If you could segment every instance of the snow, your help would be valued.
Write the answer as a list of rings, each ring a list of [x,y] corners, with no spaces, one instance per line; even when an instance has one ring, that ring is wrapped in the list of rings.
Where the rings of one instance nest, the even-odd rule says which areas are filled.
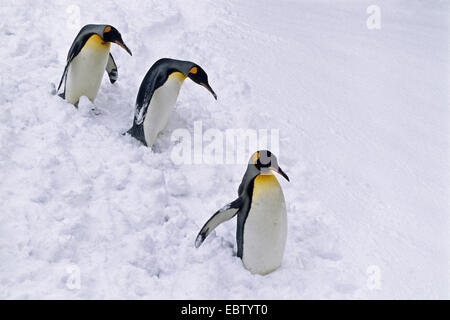
[[[2,4],[0,12],[0,86],[0,299],[183,298],[187,299],[450,298],[449,235],[449,7],[448,1],[270,1],[101,1],[92,8],[92,0],[71,3],[21,0]],[[175,144],[170,133],[181,127],[193,133],[195,121],[202,121],[203,129],[280,129],[279,163],[292,182],[278,178],[285,194],[288,218],[288,237],[282,268],[264,277],[250,274],[236,255],[235,220],[220,225],[197,250],[194,246],[195,237],[203,224],[213,213],[235,198],[246,165],[239,164],[175,164],[170,157]],[[216,102],[206,90],[187,79],[181,90],[174,115],[154,152],[123,133],[131,126],[138,87],[149,67],[162,56],[194,61],[204,68],[218,97]],[[78,110],[51,93],[53,84],[58,84],[70,45],[80,28],[87,23],[107,23],[116,27],[133,53],[132,57],[115,44],[111,50],[119,69],[119,80],[112,86],[105,75],[94,105],[83,97]],[[369,30],[366,24],[370,4],[380,7],[381,29]]]

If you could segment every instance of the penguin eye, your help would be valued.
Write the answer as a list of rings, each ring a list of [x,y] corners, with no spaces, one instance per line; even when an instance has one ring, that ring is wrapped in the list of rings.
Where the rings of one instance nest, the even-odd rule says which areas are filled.
[[[272,162],[271,153],[268,151],[267,153],[263,152],[263,153],[259,155],[258,159],[258,163],[260,166],[261,167],[267,168],[271,166]]]
[[[111,27],[110,26],[107,26],[106,28],[105,26],[104,33],[107,33],[111,31]]]
[[[259,160],[261,159],[258,159],[257,162],[256,166],[259,168],[266,168],[270,167],[271,163],[270,159],[267,163],[263,163]]]
[[[190,69],[189,72],[189,73],[196,74],[197,74],[197,70],[198,72],[197,67],[194,67]]]

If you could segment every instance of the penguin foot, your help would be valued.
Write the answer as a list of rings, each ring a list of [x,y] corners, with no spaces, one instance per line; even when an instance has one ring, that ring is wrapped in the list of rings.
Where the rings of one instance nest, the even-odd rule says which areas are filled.
[[[56,85],[54,83],[50,83],[50,93],[51,95],[55,95],[57,94]]]
[[[96,116],[101,115],[102,113],[102,112],[99,108],[98,110],[95,106],[91,108],[91,112]]]
[[[162,153],[161,147],[157,144],[153,144],[153,146],[151,146],[151,150],[155,153]]]

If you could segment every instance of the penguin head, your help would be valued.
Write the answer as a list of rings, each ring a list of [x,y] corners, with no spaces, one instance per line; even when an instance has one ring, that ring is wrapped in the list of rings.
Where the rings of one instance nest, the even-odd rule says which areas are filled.
[[[276,156],[268,150],[261,150],[256,152],[252,155],[250,159],[249,164],[253,165],[261,174],[268,174],[274,171],[278,173],[282,176],[287,180],[290,181],[289,178],[279,166]]]
[[[190,68],[187,75],[191,80],[200,85],[206,88],[214,97],[217,101],[217,96],[213,90],[210,86],[208,82],[208,77],[205,71],[199,66],[195,64],[194,65],[194,66]]]
[[[112,26],[108,25],[106,25],[103,30],[103,34],[101,35],[100,35],[105,42],[111,42],[119,45],[131,55],[133,55],[132,54],[129,48],[127,47],[122,39],[121,35],[117,29]]]

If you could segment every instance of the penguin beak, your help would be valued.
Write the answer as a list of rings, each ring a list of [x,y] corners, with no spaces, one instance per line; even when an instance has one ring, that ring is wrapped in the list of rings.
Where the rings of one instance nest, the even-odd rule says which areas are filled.
[[[200,85],[204,87],[212,94],[215,99],[216,100],[217,100],[217,96],[215,92],[213,90],[209,85],[208,83],[204,84],[206,83],[199,83]]]
[[[286,173],[279,167],[277,168],[270,167],[270,169],[278,173],[282,176],[288,181],[290,182],[290,180]]]
[[[132,54],[129,48],[122,42],[118,40],[117,40],[114,42],[125,50],[130,54],[131,57],[132,55]]]

